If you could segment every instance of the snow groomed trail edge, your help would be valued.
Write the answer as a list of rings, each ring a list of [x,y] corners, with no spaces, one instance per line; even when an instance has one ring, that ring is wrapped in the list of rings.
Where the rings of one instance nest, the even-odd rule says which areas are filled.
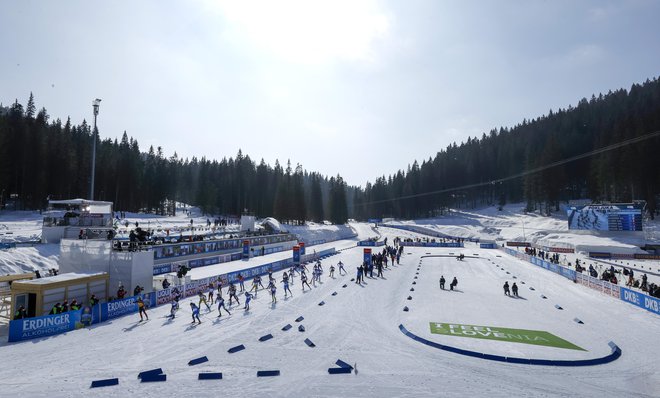
[[[399,328],[402,333],[414,340],[426,345],[442,350],[466,356],[494,361],[530,365],[554,366],[563,367],[571,367],[592,366],[606,364],[615,361],[621,356],[622,352],[620,348],[613,342],[608,342],[612,352],[604,357],[585,360],[550,360],[507,357],[466,350],[433,342],[416,335],[409,331],[400,323]]]

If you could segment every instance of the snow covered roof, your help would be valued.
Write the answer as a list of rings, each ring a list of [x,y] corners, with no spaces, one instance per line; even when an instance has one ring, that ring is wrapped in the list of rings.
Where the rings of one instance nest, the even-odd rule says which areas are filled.
[[[261,223],[261,225],[265,226],[267,225],[273,230],[277,232],[281,232],[282,230],[281,225],[277,219],[270,217],[264,219]]]
[[[54,283],[59,282],[64,282],[69,281],[96,276],[106,275],[106,272],[99,272],[95,273],[67,273],[59,274],[54,276],[42,277],[42,278],[23,281],[18,281],[14,283],[25,285],[42,285]]]
[[[84,205],[105,206],[112,205],[114,202],[101,201],[97,201],[82,199],[71,199],[67,200],[50,200],[48,204],[52,204],[75,205]]]

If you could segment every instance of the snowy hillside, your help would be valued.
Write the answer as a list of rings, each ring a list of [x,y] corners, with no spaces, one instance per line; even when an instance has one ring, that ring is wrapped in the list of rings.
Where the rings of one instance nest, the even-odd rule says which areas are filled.
[[[200,326],[191,326],[190,299],[183,300],[176,318],[168,321],[169,305],[149,310],[150,321],[140,323],[136,314],[62,335],[14,344],[1,343],[0,353],[6,366],[0,367],[0,378],[5,381],[5,392],[29,397],[112,396],[207,396],[224,395],[294,397],[436,397],[441,396],[544,397],[657,397],[660,380],[660,345],[656,344],[660,317],[584,287],[495,250],[483,250],[470,243],[465,249],[431,248],[405,248],[400,264],[388,267],[383,278],[368,278],[362,286],[351,281],[362,258],[362,248],[350,248],[324,261],[322,283],[303,292],[297,275],[292,285],[293,297],[285,298],[279,282],[275,304],[266,291],[260,290],[248,313],[236,304],[230,308],[231,315],[218,318],[215,306],[210,312],[203,308]],[[460,349],[523,358],[576,360],[605,357],[611,352],[607,342],[613,341],[621,348],[622,356],[609,364],[579,368],[539,366],[495,362],[448,352],[420,343],[401,333],[400,325],[421,338]],[[434,324],[445,325],[473,325],[547,332],[579,348],[532,345],[511,340],[497,341],[431,333]],[[158,383],[139,383],[138,372],[161,367],[168,380]],[[357,368],[352,374],[329,375],[338,358]],[[120,378],[117,386],[88,390],[92,379]],[[518,282],[521,298],[510,298],[502,294],[502,283]],[[441,275],[449,280],[456,276],[459,282],[456,291],[439,290],[438,281]],[[382,237],[421,237],[411,232],[381,228]],[[349,275],[328,276],[330,264],[345,263]],[[223,380],[198,381],[200,372],[222,372]],[[280,377],[256,378],[258,370],[280,370]],[[208,362],[189,367],[189,361],[206,355]],[[242,344],[246,349],[233,354],[227,350]],[[463,252],[467,257],[462,263],[453,256]],[[269,334],[274,338],[261,342],[259,338]],[[267,262],[269,256],[249,260]],[[364,223],[363,231],[373,231]],[[281,330],[289,323],[292,329]],[[31,371],[17,373],[18,368]],[[304,344],[307,338],[314,346]]]
[[[418,225],[452,236],[505,241],[526,241],[551,246],[574,245],[579,252],[598,251],[611,251],[613,247],[620,253],[631,253],[642,252],[639,248],[647,242],[652,243],[656,238],[657,232],[660,228],[660,221],[649,222],[644,226],[648,230],[644,235],[627,233],[622,233],[615,237],[610,234],[600,234],[596,232],[568,231],[566,213],[555,213],[552,217],[548,217],[536,214],[523,212],[524,204],[509,204],[500,211],[495,206],[474,211],[452,210],[449,215],[437,218],[411,221],[396,221],[391,224]]]
[[[32,244],[41,240],[42,216],[37,212],[21,212],[1,211],[0,216],[0,243],[16,243],[19,247],[8,249],[0,250],[0,275],[47,270],[58,267],[59,251],[59,244]],[[177,216],[169,217],[137,213],[126,213],[125,217],[116,221],[117,231],[117,237],[128,239],[129,233],[138,226],[144,229],[152,230],[155,236],[165,237],[168,232],[173,236],[181,234],[185,236],[191,234],[191,219],[194,233],[199,234],[212,234],[216,231],[231,233],[237,233],[239,229],[239,224],[230,224],[225,227],[219,228],[208,227],[207,221],[213,223],[214,217],[203,215],[198,208],[181,205],[177,211]],[[357,233],[350,225],[328,225],[309,222],[306,226],[281,225],[284,229],[297,235],[304,241],[310,243],[324,241],[332,241],[353,236]]]

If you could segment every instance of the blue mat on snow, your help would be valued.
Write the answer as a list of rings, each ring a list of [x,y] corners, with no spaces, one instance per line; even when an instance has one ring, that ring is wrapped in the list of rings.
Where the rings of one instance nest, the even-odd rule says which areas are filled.
[[[350,368],[344,368],[340,367],[338,368],[328,368],[328,373],[331,374],[348,374],[352,373],[352,369]]]
[[[266,341],[273,338],[272,334],[269,334],[265,335],[259,338],[260,343],[261,342]]]
[[[150,370],[141,372],[138,375],[138,379],[140,379],[145,375],[155,375],[162,374],[163,372],[161,368],[158,368]]]
[[[257,373],[257,377],[265,377],[278,376],[280,375],[280,371],[278,370],[268,370],[266,371],[258,371]]]
[[[166,375],[164,374],[148,374],[142,376],[141,381],[142,383],[149,382],[162,382],[166,381]]]
[[[92,381],[90,388],[94,388],[110,386],[117,385],[119,384],[119,380],[118,378],[114,378],[112,379],[108,379],[98,380]]]
[[[198,358],[189,361],[188,365],[191,366],[192,366],[206,362],[208,362],[208,358],[205,356]]]
[[[236,346],[229,349],[228,352],[229,353],[235,353],[241,351],[245,349],[245,347],[242,343],[241,345]]]
[[[199,373],[198,376],[198,380],[219,380],[223,378],[223,376],[221,372],[213,373],[209,372],[207,373]]]

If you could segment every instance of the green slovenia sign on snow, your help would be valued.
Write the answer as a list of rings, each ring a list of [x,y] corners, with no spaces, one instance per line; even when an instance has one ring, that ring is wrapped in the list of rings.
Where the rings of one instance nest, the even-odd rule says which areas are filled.
[[[466,325],[446,323],[442,323],[430,322],[430,329],[431,333],[445,335],[474,338],[526,344],[546,346],[567,349],[587,351],[548,332],[544,331],[505,328],[489,326]]]

